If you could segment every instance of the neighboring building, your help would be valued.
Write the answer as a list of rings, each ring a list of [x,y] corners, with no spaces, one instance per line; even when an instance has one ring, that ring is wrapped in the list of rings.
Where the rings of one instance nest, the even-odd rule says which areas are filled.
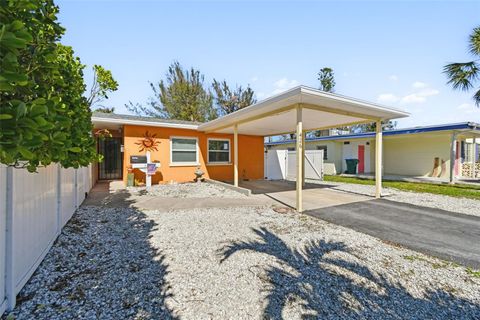
[[[454,172],[454,177],[473,177],[473,173],[480,178],[479,150],[480,136],[480,125],[475,123],[461,123],[390,130],[383,133],[383,164],[384,175],[416,176],[442,178],[450,179],[450,167]],[[346,171],[346,159],[354,158],[360,160],[356,171],[360,174],[375,173],[375,133],[363,133],[312,138],[306,140],[306,149],[324,149],[325,174],[339,174]],[[295,141],[290,141],[269,142],[265,144],[268,149],[280,149],[295,150]],[[475,144],[473,144],[474,138],[478,137]],[[453,159],[453,166],[451,167],[451,159]],[[471,164],[475,162],[476,168]]]

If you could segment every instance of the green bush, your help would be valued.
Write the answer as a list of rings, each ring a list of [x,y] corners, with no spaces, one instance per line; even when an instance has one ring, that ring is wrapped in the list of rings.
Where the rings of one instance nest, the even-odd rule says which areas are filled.
[[[40,165],[47,165],[55,161],[66,167],[74,167],[85,166],[98,159],[92,134],[91,112],[86,99],[83,94],[86,89],[83,77],[84,66],[74,54],[72,48],[58,43],[65,30],[57,22],[58,7],[50,0],[0,0],[0,156],[0,163],[20,167],[25,167],[32,172]]]

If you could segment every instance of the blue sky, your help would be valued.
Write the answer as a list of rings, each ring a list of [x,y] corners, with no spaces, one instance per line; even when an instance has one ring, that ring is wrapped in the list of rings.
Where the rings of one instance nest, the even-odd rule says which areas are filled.
[[[412,113],[411,118],[399,120],[399,127],[467,121],[480,122],[480,109],[475,107],[471,97],[473,93],[454,92],[447,84],[441,69],[445,63],[472,60],[467,51],[468,35],[475,26],[480,25],[480,1],[462,2],[421,2],[417,1],[389,2],[319,2],[229,1],[225,2],[105,1],[56,1],[60,8],[60,22],[67,30],[62,42],[73,47],[85,65],[100,64],[111,70],[120,87],[104,105],[116,107],[116,113],[128,113],[124,106],[128,101],[145,102],[151,94],[149,81],[156,82],[162,78],[171,62],[177,60],[185,67],[193,66],[205,74],[207,83],[214,79],[225,79],[232,84],[250,85],[255,91],[259,100],[298,84],[318,87],[316,72],[326,65],[335,70],[337,93],[401,108]],[[87,80],[91,78],[91,71],[86,71]]]

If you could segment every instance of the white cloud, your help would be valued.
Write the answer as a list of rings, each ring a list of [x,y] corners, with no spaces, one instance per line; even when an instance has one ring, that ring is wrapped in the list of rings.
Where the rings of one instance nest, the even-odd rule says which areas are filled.
[[[287,90],[291,88],[299,85],[299,82],[296,80],[290,80],[285,77],[284,78],[277,80],[274,84],[275,89],[272,91],[272,95],[278,94]]]
[[[415,89],[422,89],[427,87],[429,86],[425,83],[420,81],[417,81],[413,83],[412,86]]]
[[[472,106],[472,105],[468,103],[464,103],[460,105],[457,108],[457,109],[462,110],[470,109]]]
[[[256,95],[257,99],[262,99],[266,97],[267,95],[263,92],[257,92]]]
[[[427,98],[433,96],[437,95],[440,93],[438,90],[431,88],[427,88],[427,85],[422,83],[422,85],[417,85],[417,89],[421,87],[420,86],[424,89],[418,90],[418,91],[408,95],[404,96],[401,100],[401,102],[406,104],[415,103],[422,103],[426,102]]]
[[[388,76],[388,79],[391,81],[397,81],[398,80],[398,76],[396,75],[392,75]]]
[[[477,112],[480,114],[480,109],[476,107],[472,104],[468,103],[464,103],[457,106],[457,110],[458,110],[465,114],[471,114]]]
[[[389,93],[383,93],[385,94],[381,94],[377,97],[377,101],[381,103],[394,103],[398,101],[399,101],[399,99],[396,95]]]
[[[253,83],[253,82],[257,82],[258,81],[258,77],[256,76],[254,76],[249,80]]]

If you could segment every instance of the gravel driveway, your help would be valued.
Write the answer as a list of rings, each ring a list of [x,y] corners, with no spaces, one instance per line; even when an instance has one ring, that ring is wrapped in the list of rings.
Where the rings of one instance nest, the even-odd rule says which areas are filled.
[[[364,318],[397,319],[480,319],[480,279],[461,267],[383,242],[367,235],[294,212],[263,207],[221,208],[161,211],[140,211],[136,209],[87,206],[79,209],[67,226],[35,274],[19,295],[18,307],[14,310],[15,319],[97,319],[265,319],[301,319],[308,318],[337,319]]]

